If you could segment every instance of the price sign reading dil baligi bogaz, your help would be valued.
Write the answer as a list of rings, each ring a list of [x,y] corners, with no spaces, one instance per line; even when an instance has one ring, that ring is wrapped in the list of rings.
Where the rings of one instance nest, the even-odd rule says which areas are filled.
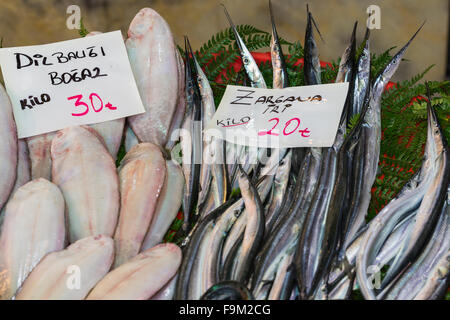
[[[218,136],[230,142],[255,147],[285,148],[294,147],[330,147],[334,142],[348,90],[348,83],[329,84],[297,87],[281,89],[263,89],[229,85],[212,120],[208,123],[207,130],[211,130],[211,135]]]
[[[23,138],[58,130],[69,126],[98,123],[145,112],[133,75],[122,36],[120,30],[93,36],[43,45],[5,48],[0,49],[0,62],[7,92],[11,100],[19,138]]]

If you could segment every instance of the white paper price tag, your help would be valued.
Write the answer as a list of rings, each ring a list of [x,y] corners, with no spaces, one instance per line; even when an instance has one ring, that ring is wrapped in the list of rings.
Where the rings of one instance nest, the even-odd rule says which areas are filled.
[[[279,148],[290,147],[331,147],[336,135],[339,122],[348,91],[348,83],[337,83],[311,86],[293,87],[282,89],[263,89],[228,85],[218,108],[207,128],[213,134],[233,143],[251,146]]]
[[[19,138],[23,138],[57,130],[74,125],[98,123],[145,112],[132,72],[122,36],[120,30],[88,37],[42,45],[6,48],[0,49],[0,62],[7,92],[11,100]]]

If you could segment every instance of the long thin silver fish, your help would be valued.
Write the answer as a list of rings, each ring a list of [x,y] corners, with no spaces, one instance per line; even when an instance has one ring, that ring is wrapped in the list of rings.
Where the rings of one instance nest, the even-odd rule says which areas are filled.
[[[445,278],[448,277],[450,262],[449,256],[450,252],[450,216],[448,215],[447,204],[445,204],[441,210],[439,220],[430,240],[415,262],[408,267],[394,285],[390,287],[383,299],[400,299],[404,300],[419,299],[428,299],[442,295],[443,291],[445,292],[447,288]]]
[[[199,181],[201,169],[202,157],[202,125],[201,121],[202,109],[202,102],[200,90],[198,85],[196,68],[193,62],[193,53],[187,38],[185,36],[185,45],[186,65],[185,69],[186,85],[185,84],[186,91],[187,113],[185,117],[183,126],[184,132],[188,136],[181,136],[181,145],[183,153],[183,161],[182,165],[185,176],[186,185],[185,194],[183,201],[183,205],[184,221],[182,229],[186,232],[190,230],[195,208],[198,200],[199,186]]]
[[[383,266],[376,264],[375,257],[382,244],[399,220],[413,210],[417,210],[416,216],[432,203],[432,213],[434,213],[442,207],[442,193],[447,190],[438,184],[446,181],[445,186],[448,186],[449,173],[441,172],[437,168],[448,167],[448,150],[442,135],[433,115],[431,108],[429,108],[428,131],[425,155],[425,159],[421,167],[420,173],[412,178],[404,188],[398,197],[393,200],[377,214],[370,227],[366,232],[357,260],[357,276],[359,285],[364,296],[368,299],[376,299],[376,294],[370,284],[368,279],[369,267],[374,270],[374,266],[381,269]],[[423,230],[425,228],[430,228],[429,224],[433,225],[433,219],[427,219],[419,218],[409,235],[407,243],[416,243],[427,238],[424,235],[414,236],[414,231],[417,232],[418,227]],[[396,270],[392,271],[389,276],[392,280],[403,267],[411,257],[407,257],[400,265],[397,258],[397,263]],[[437,194],[430,194],[430,190],[437,192]],[[426,194],[428,199],[423,201]]]
[[[418,211],[416,214],[414,223],[409,235],[394,262],[389,268],[383,281],[382,286],[390,282],[396,275],[402,269],[418,255],[430,233],[430,229],[433,230],[445,201],[447,194],[447,190],[450,180],[450,169],[449,148],[443,132],[439,124],[437,116],[431,104],[431,98],[428,86],[428,141],[432,140],[435,143],[427,143],[426,152],[430,155],[428,159],[429,163],[428,165],[432,167],[434,171],[433,179],[429,187],[424,196]]]
[[[391,60],[376,78],[373,85],[369,107],[365,115],[364,120],[363,133],[365,138],[364,142],[364,167],[363,176],[357,179],[362,179],[361,189],[359,198],[355,202],[349,209],[349,214],[350,220],[345,227],[346,233],[346,243],[351,242],[355,235],[364,224],[371,197],[371,189],[376,177],[380,152],[381,130],[381,97],[385,87],[396,71],[407,49],[422,27],[422,25],[406,44]]]
[[[247,280],[248,274],[253,263],[253,259],[257,252],[263,238],[264,232],[265,220],[263,207],[257,190],[253,184],[251,183],[249,178],[240,165],[239,184],[247,215],[247,222],[242,243],[242,247],[239,256],[237,257],[238,261],[236,268],[232,274],[232,278],[240,282],[244,282]]]

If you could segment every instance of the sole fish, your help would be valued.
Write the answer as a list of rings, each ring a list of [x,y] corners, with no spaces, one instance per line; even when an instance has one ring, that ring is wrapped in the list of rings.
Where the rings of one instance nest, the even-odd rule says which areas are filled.
[[[167,160],[166,163],[167,172],[165,176],[165,181],[160,196],[159,196],[156,209],[146,236],[142,244],[141,251],[148,249],[162,242],[163,238],[176,216],[181,206],[185,182],[183,173],[180,166],[175,162],[171,160]]]
[[[0,208],[2,208],[6,202],[14,186],[16,176],[18,144],[16,127],[12,111],[10,99],[2,85],[0,85],[0,108],[2,115],[0,118],[0,135],[2,138],[2,142],[0,145],[0,159],[3,159],[0,163],[0,174],[2,181],[0,188]]]
[[[51,156],[50,150],[52,141],[56,134],[56,132],[47,133],[26,138],[27,143],[31,162],[31,179],[44,178],[51,181],[51,173],[52,169]]]
[[[114,244],[111,238],[101,235],[97,235],[81,239],[70,245],[64,250],[47,254],[30,274],[19,291],[15,298],[18,300],[81,300],[85,298],[89,292],[107,273],[111,266],[114,255]]]
[[[121,200],[121,204],[118,223],[114,238],[115,242],[115,258],[114,267],[116,268],[139,253],[141,246],[149,227],[156,208],[159,196],[163,188],[164,181],[166,174],[166,163],[158,146],[151,143],[141,143],[132,148],[125,156],[119,169],[119,177]]]
[[[146,111],[145,113],[129,117],[128,120],[133,130],[141,142],[151,142],[164,148],[168,138],[169,130],[177,106],[178,94],[178,64],[176,54],[176,49],[171,31],[166,21],[155,11],[149,8],[144,8],[133,18],[128,31],[128,38],[125,42],[133,72],[142,101]]]
[[[173,244],[167,243],[158,245],[141,253],[119,267],[110,272],[96,285],[87,298],[89,300],[145,300],[150,298],[162,288],[176,273],[181,262],[182,256],[180,248]]]
[[[65,235],[64,206],[64,199],[62,193],[56,185],[43,178],[39,178],[28,183],[18,189],[8,203],[6,207],[4,222],[0,239],[0,295],[2,299],[10,299],[21,285],[28,275],[44,256],[51,252],[64,249]]]
[[[66,210],[69,227],[68,231],[70,244],[84,237],[101,234],[112,236],[116,226],[119,209],[119,186],[115,163],[105,146],[101,137],[94,129],[84,126],[74,126],[62,130],[58,132],[52,142],[51,150],[52,160],[52,172],[53,182],[58,185],[63,193],[66,203]]]

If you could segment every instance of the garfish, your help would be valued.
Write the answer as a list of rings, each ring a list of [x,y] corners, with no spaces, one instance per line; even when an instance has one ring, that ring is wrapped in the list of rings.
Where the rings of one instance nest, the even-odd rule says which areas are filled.
[[[429,165],[430,161],[425,160],[420,169],[405,185],[396,197],[385,206],[370,223],[370,227],[365,231],[363,240],[360,246],[356,262],[356,272],[358,284],[362,293],[366,299],[376,299],[376,294],[369,282],[367,272],[370,272],[369,265],[372,269],[377,268],[381,269],[383,266],[376,261],[376,257],[385,241],[397,224],[410,214],[416,212],[420,206],[423,198],[430,184],[430,178],[433,174],[433,168]],[[428,130],[427,144],[433,144],[431,132]],[[433,156],[426,151],[425,159]],[[429,126],[432,121],[429,118]]]
[[[267,88],[266,84],[262,74],[258,67],[258,66],[253,57],[240,36],[225,6],[222,4],[225,13],[235,37],[236,43],[238,47],[243,64],[244,68],[249,79],[252,87],[261,88]]]
[[[223,151],[223,141],[210,134],[203,132],[202,161],[199,184],[200,182],[200,190],[198,196],[198,206],[200,206],[206,201],[208,193],[210,189],[211,183],[213,183],[212,168],[212,164],[217,161],[221,161],[220,165],[223,165],[223,159],[214,159],[215,155],[221,148]],[[208,79],[204,73],[194,54],[192,57],[196,69],[198,85],[200,92],[202,101],[201,105],[202,109],[201,113],[202,125],[204,131],[207,125],[211,120],[216,110],[213,93]],[[220,183],[218,184],[214,190],[218,190]]]
[[[408,300],[415,299],[422,300],[436,298],[441,298],[447,290],[446,280],[450,269],[450,217],[448,214],[448,207],[446,203],[439,214],[439,219],[431,237],[424,249],[415,261],[407,268],[393,285],[387,287],[388,291],[383,295],[383,299],[395,299]]]
[[[254,298],[245,285],[239,282],[235,281],[225,281],[218,283],[213,286],[202,296],[200,300],[253,300]]]
[[[177,281],[174,295],[174,299],[179,300],[186,300],[188,297],[189,282],[190,282],[195,262],[198,258],[199,250],[205,235],[213,224],[216,218],[222,215],[236,200],[232,198],[214,210],[204,218],[199,221],[194,227],[181,245],[183,252],[183,256]]]
[[[364,139],[360,142],[363,146],[364,150],[361,176],[354,178],[362,183],[359,189],[359,196],[355,198],[348,210],[348,217],[343,229],[345,233],[345,241],[347,244],[353,240],[354,236],[364,224],[371,197],[371,189],[376,177],[380,151],[381,129],[381,98],[384,88],[396,71],[407,49],[422,27],[422,25],[405,45],[399,50],[375,79],[372,87],[369,105],[364,118],[363,133]]]
[[[198,199],[200,174],[202,161],[202,124],[201,120],[202,116],[202,101],[197,79],[198,77],[195,65],[193,63],[193,53],[187,37],[185,37],[185,56],[186,54],[185,80],[187,111],[183,125],[183,131],[180,137],[181,143],[181,148],[183,153],[182,166],[185,177],[186,187],[183,202],[183,206],[184,222],[182,227],[182,231],[187,232],[191,229],[191,225]]]
[[[235,269],[232,273],[232,279],[241,282],[247,281],[250,269],[253,264],[253,259],[257,253],[263,239],[265,222],[264,211],[260,197],[256,188],[251,182],[247,174],[243,170],[241,166],[239,166],[239,184],[247,215],[247,221],[246,225],[240,253],[238,257],[236,257],[238,262]]]
[[[400,270],[410,263],[417,257],[430,235],[435,226],[447,196],[447,188],[450,182],[450,171],[449,148],[444,134],[439,123],[436,113],[431,104],[431,97],[430,90],[426,82],[428,99],[427,101],[428,123],[427,152],[429,164],[424,164],[430,166],[434,172],[433,173],[432,180],[424,196],[414,220],[412,228],[408,236],[400,250],[393,264],[391,264],[381,285],[383,287],[393,279]]]

